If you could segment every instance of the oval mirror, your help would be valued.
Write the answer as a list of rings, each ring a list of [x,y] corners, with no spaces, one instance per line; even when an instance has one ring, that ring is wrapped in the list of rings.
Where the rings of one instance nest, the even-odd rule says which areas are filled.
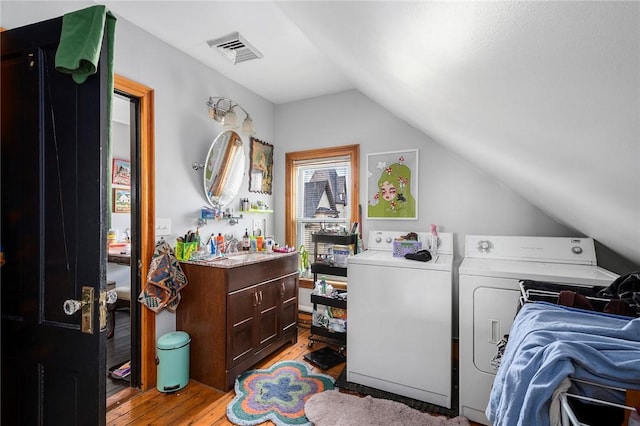
[[[205,163],[204,178],[204,189],[205,195],[209,203],[213,207],[223,207],[231,202],[236,196],[241,185],[244,173],[245,159],[244,147],[240,135],[232,130],[226,130],[218,135],[212,144],[208,152]]]

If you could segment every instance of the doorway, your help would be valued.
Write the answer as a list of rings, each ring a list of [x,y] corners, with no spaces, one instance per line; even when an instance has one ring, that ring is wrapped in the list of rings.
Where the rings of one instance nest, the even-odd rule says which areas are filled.
[[[106,346],[107,371],[106,390],[107,399],[129,386],[131,379],[131,346],[137,344],[130,338],[137,333],[131,333],[131,329],[138,329],[137,315],[131,315],[132,290],[139,288],[136,271],[131,268],[131,252],[135,250],[137,230],[132,228],[132,216],[136,217],[137,208],[131,194],[131,188],[135,186],[135,179],[139,172],[131,167],[131,159],[139,142],[137,101],[115,91],[112,102],[110,157],[108,162],[111,166],[111,193],[107,195],[108,206],[107,213],[109,230],[107,234],[108,249],[107,262],[107,290],[116,292],[117,300],[109,306]]]
[[[139,388],[145,390],[155,386],[156,379],[155,352],[155,315],[147,309],[143,309],[136,301],[143,282],[147,275],[149,263],[155,246],[155,200],[154,121],[154,92],[151,88],[116,74],[114,80],[114,91],[117,96],[129,101],[130,109],[130,148],[129,155],[131,171],[130,193],[131,201],[130,224],[130,290],[131,298],[129,314],[130,318],[130,332],[131,388]]]

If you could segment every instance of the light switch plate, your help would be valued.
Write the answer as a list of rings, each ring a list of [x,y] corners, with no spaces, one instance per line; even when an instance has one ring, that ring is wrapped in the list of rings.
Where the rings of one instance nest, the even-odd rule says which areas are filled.
[[[157,218],[155,224],[155,233],[156,237],[161,236],[167,236],[171,235],[171,219],[163,218]]]

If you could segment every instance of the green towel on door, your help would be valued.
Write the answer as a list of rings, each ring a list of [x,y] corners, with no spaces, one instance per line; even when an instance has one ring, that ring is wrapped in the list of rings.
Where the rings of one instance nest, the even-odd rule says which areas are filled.
[[[56,69],[61,72],[71,74],[74,81],[80,84],[84,82],[88,77],[96,72],[106,26],[108,71],[112,73],[113,63],[113,55],[116,17],[103,6],[99,5],[69,13],[64,15],[60,40],[55,59]]]
[[[114,74],[113,70],[116,18],[104,5],[98,5],[65,14],[63,17],[60,41],[55,57],[55,66],[57,71],[70,74],[76,83],[81,84],[85,82],[88,77],[96,73],[104,36],[107,37],[107,132],[107,150],[111,158],[111,128],[112,102],[114,87]],[[111,211],[111,197],[107,197],[107,211]],[[107,179],[108,188],[106,193],[111,193],[111,179]],[[110,227],[111,217],[109,214],[106,227]],[[109,162],[107,175],[111,176],[111,166]]]

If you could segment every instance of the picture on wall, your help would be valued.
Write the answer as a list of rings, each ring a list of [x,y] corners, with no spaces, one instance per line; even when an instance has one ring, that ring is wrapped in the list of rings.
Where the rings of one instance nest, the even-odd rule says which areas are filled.
[[[367,219],[389,219],[412,220],[418,219],[418,149],[413,150],[397,151],[367,154]]]
[[[114,213],[131,213],[131,194],[130,189],[118,188],[113,188],[113,197],[112,204]]]
[[[130,186],[130,182],[131,170],[130,162],[127,160],[114,158],[112,162],[112,184],[119,185]]]
[[[252,137],[251,139],[250,160],[250,174],[249,191],[254,192],[272,194],[272,178],[273,156],[273,145],[264,142]]]

